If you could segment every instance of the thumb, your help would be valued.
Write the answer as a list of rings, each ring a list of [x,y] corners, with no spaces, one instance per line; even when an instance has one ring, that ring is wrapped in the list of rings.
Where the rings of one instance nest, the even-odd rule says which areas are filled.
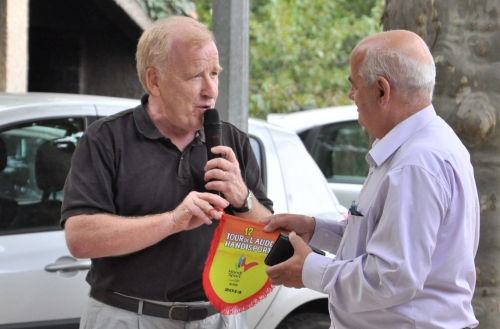
[[[304,241],[301,237],[297,236],[295,232],[293,230],[289,235],[289,240],[293,247],[296,252],[301,252],[307,253],[312,252],[312,250]]]

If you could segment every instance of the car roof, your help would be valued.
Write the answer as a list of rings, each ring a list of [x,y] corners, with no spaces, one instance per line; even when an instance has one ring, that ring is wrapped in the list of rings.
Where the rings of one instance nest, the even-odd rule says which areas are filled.
[[[248,126],[258,126],[273,130],[277,130],[295,135],[296,135],[296,133],[288,127],[276,125],[264,120],[257,118],[249,117],[248,120]]]
[[[124,105],[123,109],[137,106],[141,100],[129,98],[104,96],[80,94],[50,93],[40,92],[0,92],[0,112],[22,107],[30,107],[38,105],[57,104],[109,104]],[[281,128],[270,124],[264,120],[253,118],[249,118],[248,123],[250,125],[263,126],[272,129]],[[103,115],[109,115],[118,111],[116,108],[108,109],[109,113],[104,110]]]
[[[134,99],[103,96],[91,95],[75,94],[53,93],[30,92],[24,93],[18,93],[0,92],[0,111],[9,108],[30,106],[40,104],[61,103],[87,103],[91,104],[100,103],[121,103],[125,105],[138,104],[140,100]]]
[[[35,92],[0,92],[0,111],[10,110],[21,107],[27,107],[39,105],[46,105],[51,103],[58,104],[110,104],[123,105],[124,109],[139,105],[139,99],[93,95],[57,93]],[[283,130],[283,128],[298,132],[305,130],[319,123],[325,123],[326,117],[332,122],[351,120],[357,120],[357,112],[355,106],[341,106],[321,109],[316,109],[286,114],[270,114],[267,121],[255,118],[248,118],[248,125],[264,126],[270,129],[275,129]],[[103,113],[108,115],[113,113]],[[113,112],[117,111],[112,109]]]
[[[306,110],[297,112],[287,113],[272,113],[267,115],[267,121],[280,126],[287,127],[298,133],[312,128],[319,125],[348,121],[357,121],[358,117],[357,106],[353,105],[348,105],[346,106],[340,106],[317,109]]]

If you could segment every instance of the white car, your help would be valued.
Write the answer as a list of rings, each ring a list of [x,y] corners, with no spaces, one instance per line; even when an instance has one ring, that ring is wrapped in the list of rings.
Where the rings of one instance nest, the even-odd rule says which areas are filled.
[[[17,94],[0,93],[0,328],[77,328],[89,291],[85,278],[90,265],[90,259],[76,259],[70,255],[65,242],[64,232],[59,225],[62,190],[74,148],[87,126],[98,118],[139,105],[139,100],[80,95],[35,93]],[[260,120],[250,119],[248,129],[253,148],[262,170],[262,177],[268,191],[268,195],[274,202],[275,213],[295,213],[326,217],[336,221],[343,218],[341,207],[315,162],[310,156],[299,138],[292,130],[275,126]],[[263,300],[248,311],[249,328],[260,329],[276,328],[280,324],[289,328],[329,328],[328,304],[326,295],[307,289],[294,289],[278,286]]]
[[[368,172],[368,166],[365,157],[373,140],[358,122],[357,106],[353,105],[307,110],[285,114],[269,114],[267,118],[268,122],[292,129],[300,136],[306,148],[314,159],[323,173],[336,197],[344,207],[349,208],[352,203],[358,196]]]

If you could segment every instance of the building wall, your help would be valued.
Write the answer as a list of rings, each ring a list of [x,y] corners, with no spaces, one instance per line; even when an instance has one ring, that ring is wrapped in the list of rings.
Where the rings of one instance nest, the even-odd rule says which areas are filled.
[[[115,0],[0,0],[0,91],[27,91],[74,93],[139,98],[143,92],[135,70],[135,49],[142,30],[137,21],[132,19]]]
[[[27,67],[28,53],[27,38],[28,16],[28,0],[0,0],[0,91],[15,92],[24,92],[27,88]]]
[[[138,98],[143,92],[135,70],[135,53],[136,45],[142,31],[138,26],[134,31],[129,28],[125,31],[122,27],[130,21],[130,17],[123,15],[112,15],[120,9],[113,1],[106,0],[31,0],[30,5],[30,26],[29,30],[30,42],[29,80],[28,91],[75,93]],[[97,3],[105,1],[109,4],[104,8]]]

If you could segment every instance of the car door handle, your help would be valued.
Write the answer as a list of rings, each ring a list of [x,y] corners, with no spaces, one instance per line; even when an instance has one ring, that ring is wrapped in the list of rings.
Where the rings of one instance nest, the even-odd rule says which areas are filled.
[[[45,271],[49,272],[68,271],[73,271],[88,270],[90,269],[91,261],[89,260],[77,260],[71,257],[72,259],[73,260],[68,262],[68,257],[61,262],[61,259],[59,259],[54,263],[49,264],[44,267]]]

